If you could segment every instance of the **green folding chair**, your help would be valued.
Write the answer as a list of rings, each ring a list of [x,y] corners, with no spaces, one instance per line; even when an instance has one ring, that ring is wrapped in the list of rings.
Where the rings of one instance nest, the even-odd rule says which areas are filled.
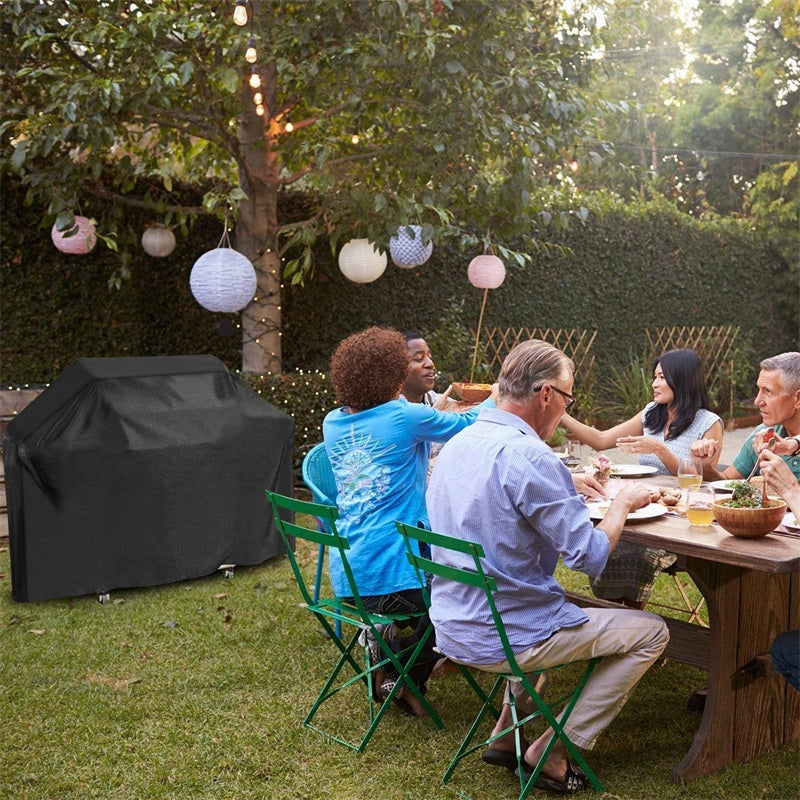
[[[447,536],[399,522],[395,523],[405,542],[408,560],[421,576],[428,573],[484,590],[494,623],[510,668],[508,673],[492,673],[496,678],[478,714],[442,778],[442,783],[447,783],[459,762],[467,756],[488,746],[501,737],[513,731],[516,745],[517,764],[521,767],[523,756],[521,726],[541,716],[555,733],[527,781],[523,778],[522,769],[518,770],[520,789],[519,800],[525,799],[536,781],[557,739],[561,740],[577,765],[583,770],[592,786],[598,792],[604,791],[603,786],[594,774],[577,748],[569,739],[563,729],[598,660],[589,659],[576,688],[546,703],[518,664],[512,651],[502,619],[495,604],[493,594],[497,589],[495,580],[484,572],[481,560],[486,556],[480,544]],[[532,698],[537,710],[523,717],[518,714],[513,694],[510,694],[510,706],[513,722],[511,726],[496,734],[472,744],[487,714],[494,708],[493,704],[505,681],[520,683]],[[441,564],[416,554],[411,544],[412,540],[467,555],[472,559],[473,569],[465,569]],[[534,675],[568,666],[564,664],[537,671]],[[558,719],[552,708],[566,704]]]
[[[437,727],[442,728],[443,724],[435,709],[429,703],[409,673],[433,630],[430,625],[416,643],[394,653],[381,630],[395,624],[400,628],[408,627],[421,613],[390,614],[369,612],[364,607],[347,556],[349,542],[337,532],[338,509],[334,506],[301,501],[266,490],[266,496],[273,510],[276,526],[284,542],[293,573],[303,599],[301,605],[314,615],[341,654],[303,722],[304,726],[358,752],[362,752],[401,688],[409,690],[417,699]],[[333,597],[315,597],[306,584],[292,546],[291,537],[304,540],[318,546],[338,550],[353,600],[349,601]],[[344,690],[362,682],[366,690],[368,715],[366,731],[357,743],[316,725],[313,721],[323,705]],[[373,698],[378,697],[376,680],[379,672],[388,668],[397,673],[397,681],[375,711]],[[340,719],[351,719],[353,709],[340,703],[336,707]],[[309,516],[310,525],[306,527],[292,521],[295,512]],[[380,657],[374,660],[370,650],[370,638],[379,648]],[[337,634],[336,623],[341,623],[345,635]],[[318,518],[323,523],[321,531],[316,524]]]

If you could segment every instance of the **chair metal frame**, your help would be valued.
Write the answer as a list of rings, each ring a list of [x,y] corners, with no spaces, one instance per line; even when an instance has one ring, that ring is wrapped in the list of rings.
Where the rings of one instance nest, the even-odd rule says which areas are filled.
[[[357,752],[362,752],[401,688],[408,690],[417,698],[436,726],[442,728],[443,724],[437,712],[426,699],[409,672],[433,631],[432,625],[427,628],[416,643],[398,652],[392,651],[380,627],[399,623],[402,628],[424,612],[396,614],[370,612],[365,609],[346,554],[349,547],[348,540],[337,532],[336,521],[339,516],[337,507],[298,500],[265,489],[266,495],[274,514],[276,526],[284,542],[291,567],[303,600],[300,606],[309,610],[322,626],[324,631],[341,653],[302,724]],[[352,601],[331,597],[315,597],[309,591],[295,555],[291,537],[302,539],[325,548],[336,548],[341,556],[343,569],[352,593]],[[341,691],[361,681],[367,689],[368,721],[366,730],[358,743],[351,742],[313,724],[314,717],[322,705]],[[398,678],[375,712],[373,697],[377,697],[376,674],[389,665],[396,671]],[[294,512],[322,519],[325,531],[294,523]],[[370,653],[369,637],[379,646],[381,657],[374,663]],[[335,631],[336,623],[353,629],[353,634],[345,637]],[[352,677],[348,678],[339,675],[346,666],[352,670]],[[353,654],[363,648],[363,667]]]
[[[459,762],[467,756],[490,745],[499,738],[513,732],[518,766],[522,765],[524,757],[521,730],[522,726],[541,716],[555,732],[527,781],[523,777],[522,769],[518,769],[520,789],[519,800],[524,800],[532,789],[557,739],[561,740],[574,761],[585,773],[592,787],[600,793],[605,790],[579,751],[566,734],[563,728],[599,659],[589,659],[576,687],[563,695],[546,702],[517,663],[500,614],[497,609],[494,598],[497,587],[495,580],[485,572],[481,563],[486,554],[479,543],[458,539],[396,521],[397,527],[405,542],[407,557],[419,575],[428,574],[459,582],[484,591],[510,671],[503,673],[493,673],[495,680],[481,708],[442,778],[442,783],[447,783]],[[520,683],[534,702],[537,710],[525,716],[519,716],[512,692],[509,701],[513,724],[496,734],[475,744],[472,743],[487,713],[494,708],[493,703],[505,681]],[[411,544],[412,540],[455,551],[471,557],[474,568],[466,569],[442,564],[416,554]],[[563,702],[567,702],[558,719],[550,708]],[[567,666],[563,664],[530,673],[537,676],[545,672]]]

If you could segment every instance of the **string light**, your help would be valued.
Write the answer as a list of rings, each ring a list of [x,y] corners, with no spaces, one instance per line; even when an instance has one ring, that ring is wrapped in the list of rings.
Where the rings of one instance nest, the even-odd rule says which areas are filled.
[[[284,128],[287,133],[291,133],[294,129],[294,127],[287,113],[286,117],[286,121],[285,126]]]
[[[263,104],[263,96],[261,92],[256,92],[253,97],[253,101],[255,105],[259,105]]]
[[[264,116],[265,114],[265,108],[263,104],[258,104],[256,107],[256,114],[259,116]]]
[[[577,172],[579,166],[577,158],[577,150],[578,149],[574,148],[571,160],[569,162],[569,167],[572,172]]]
[[[261,85],[261,79],[258,66],[253,66],[251,70],[251,76],[249,82],[250,86],[255,89],[259,88]]]
[[[246,62],[251,64],[255,63],[257,59],[256,42],[254,37],[250,36],[245,54],[245,58]]]
[[[236,3],[233,14],[233,20],[236,25],[241,26],[246,25],[248,21],[247,0],[236,0]]]
[[[351,142],[353,145],[357,145],[359,143],[360,139],[358,134],[354,133],[351,137]]]

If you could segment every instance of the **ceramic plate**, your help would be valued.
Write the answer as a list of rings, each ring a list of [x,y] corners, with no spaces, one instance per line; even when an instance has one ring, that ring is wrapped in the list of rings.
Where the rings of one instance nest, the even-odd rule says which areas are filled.
[[[627,521],[633,521],[650,519],[659,517],[667,513],[667,507],[658,503],[651,503],[632,512],[627,517]],[[607,503],[587,503],[591,519],[598,520],[602,519],[609,506]]]
[[[782,525],[788,529],[795,530],[800,530],[800,522],[797,518],[792,512],[788,512],[785,516],[783,520]]]
[[[611,466],[611,477],[641,477],[658,473],[658,469],[652,466],[633,464],[619,464]]]
[[[731,484],[738,482],[742,479],[727,479],[725,480],[720,480],[708,482],[708,485],[712,487],[717,493],[721,491],[731,493],[733,488]]]

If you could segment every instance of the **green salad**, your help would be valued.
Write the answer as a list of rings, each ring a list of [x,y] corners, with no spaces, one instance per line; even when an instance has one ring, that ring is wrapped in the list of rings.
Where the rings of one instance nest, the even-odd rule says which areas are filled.
[[[747,481],[734,481],[727,485],[733,490],[731,499],[721,504],[734,508],[749,508],[760,507],[762,503],[762,492]]]

